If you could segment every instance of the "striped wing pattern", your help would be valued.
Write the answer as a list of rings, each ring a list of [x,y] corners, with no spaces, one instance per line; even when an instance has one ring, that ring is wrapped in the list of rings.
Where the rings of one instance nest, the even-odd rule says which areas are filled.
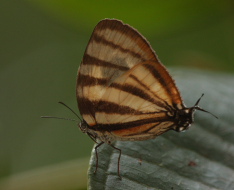
[[[99,102],[106,89],[111,83],[115,79],[139,63],[147,60],[158,61],[156,55],[149,44],[138,32],[128,25],[124,24],[121,21],[106,19],[99,22],[95,28],[90,39],[87,47],[80,67],[78,72],[77,85],[77,98],[79,109],[83,117],[89,125],[96,125],[95,117],[95,113],[97,109],[98,102]]]
[[[159,135],[168,130],[174,125],[173,119],[171,117],[177,108],[177,105],[183,105],[177,89],[175,86],[174,82],[162,65],[151,61],[147,61],[138,64],[112,82],[110,86],[106,90],[102,98],[104,101],[100,101],[98,105],[98,109],[95,115],[96,120],[99,125],[100,130],[110,131],[117,138],[123,140],[135,139],[142,140],[152,138]],[[116,107],[116,109],[111,109],[112,107]]]
[[[77,98],[79,109],[84,119],[91,129],[98,131],[105,131],[121,140],[141,140],[155,137],[170,129],[174,123],[169,117],[178,106],[184,107],[182,100],[173,80],[162,64],[158,60],[156,55],[147,41],[141,34],[131,27],[117,20],[105,19],[98,23],[94,30],[87,47],[80,67],[78,72],[77,83]]]

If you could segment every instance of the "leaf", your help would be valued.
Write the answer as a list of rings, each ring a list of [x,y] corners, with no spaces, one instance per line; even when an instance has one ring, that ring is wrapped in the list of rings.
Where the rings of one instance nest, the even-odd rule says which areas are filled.
[[[234,91],[233,87],[234,81],[234,76],[182,69],[172,72],[186,103],[192,106],[203,92],[205,95],[201,101],[200,106],[218,116],[218,120],[209,114],[201,112],[195,114],[195,122],[188,131],[181,133],[171,131],[154,139],[145,141],[123,142],[118,141],[113,145],[122,150],[122,154],[120,163],[121,181],[117,175],[117,162],[119,153],[108,145],[104,145],[98,149],[99,155],[99,165],[97,173],[94,174],[96,158],[95,153],[93,149],[90,164],[90,168],[88,173],[89,183],[88,185],[89,189],[136,189],[174,189],[178,190],[187,189],[234,189],[234,121],[233,112],[234,106],[233,97]]]

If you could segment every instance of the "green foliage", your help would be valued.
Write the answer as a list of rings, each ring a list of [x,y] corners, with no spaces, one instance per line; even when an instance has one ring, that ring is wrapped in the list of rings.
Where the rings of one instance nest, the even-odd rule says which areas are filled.
[[[0,0],[1,23],[0,48],[0,104],[0,183],[6,180],[29,173],[33,175],[46,167],[45,171],[52,166],[76,159],[78,160],[89,157],[93,143],[86,135],[82,134],[75,123],[59,120],[46,120],[40,119],[40,115],[48,115],[75,118],[69,111],[57,104],[58,101],[63,101],[76,110],[77,106],[75,94],[75,87],[77,70],[91,33],[98,21],[104,18],[115,18],[120,19],[138,29],[151,43],[165,66],[177,66],[228,72],[233,74],[234,68],[234,51],[233,1],[189,1],[183,0],[166,2],[162,1],[122,1],[81,1],[71,0],[67,1],[57,0]],[[227,94],[231,94],[233,83],[228,82],[233,78],[226,75],[217,75],[215,79],[219,86],[216,91],[212,90],[210,85],[203,85],[209,72],[199,76],[200,81],[194,76],[194,82],[186,87],[188,76],[183,72],[175,76],[182,90],[182,95],[187,96],[186,103],[192,105],[202,92],[205,92],[204,102],[215,94],[219,95],[211,105],[206,103],[204,107],[218,115],[221,119],[217,121],[207,115],[207,120],[214,121],[215,126],[222,120],[227,122],[224,128],[207,127],[213,129],[218,130],[218,134],[230,129],[225,127],[233,125],[232,117],[228,111],[233,109],[230,96],[229,100]],[[84,165],[82,178],[74,177],[76,183],[82,184],[87,176],[86,171],[88,164]],[[205,113],[200,113],[196,123],[184,136],[191,133]],[[152,141],[154,145],[161,139],[167,138],[167,134]],[[122,159],[121,164],[121,171],[123,176],[125,171],[123,164],[127,162]],[[132,147],[145,142],[130,142]],[[112,164],[114,175],[116,172],[116,163]],[[197,90],[196,95],[191,89],[195,86]],[[66,184],[66,177],[59,181]],[[182,134],[172,133],[176,138]],[[222,111],[212,110],[215,106]],[[225,138],[232,134],[227,132]],[[225,157],[225,160],[229,160],[231,157]],[[145,162],[142,158],[142,168]],[[43,174],[41,179],[46,179]],[[140,156],[134,158],[140,160]],[[30,178],[24,178],[26,182]],[[223,114],[222,119],[219,112]],[[124,154],[126,149],[122,148]],[[147,150],[146,155],[151,152]],[[211,148],[212,152],[217,152]],[[220,159],[224,159],[220,154]]]
[[[210,115],[202,112],[196,113],[195,122],[188,131],[181,133],[177,133],[173,131],[168,132],[152,140],[137,142],[116,142],[114,145],[122,150],[121,164],[120,164],[122,180],[120,180],[117,174],[117,161],[119,153],[110,146],[105,145],[99,149],[99,166],[97,174],[93,174],[95,167],[95,154],[94,149],[91,161],[91,165],[89,171],[89,189],[137,189],[141,190],[146,189],[175,189],[179,190],[190,189],[221,189],[225,190],[234,189],[234,185],[233,181],[234,175],[233,153],[234,147],[234,120],[232,110],[234,109],[233,98],[234,88],[230,89],[230,85],[234,84],[234,77],[210,73],[182,69],[172,73],[176,75],[177,82],[185,98],[185,102],[192,106],[203,91],[205,95],[201,102],[201,106],[215,114],[220,118],[216,119]]]

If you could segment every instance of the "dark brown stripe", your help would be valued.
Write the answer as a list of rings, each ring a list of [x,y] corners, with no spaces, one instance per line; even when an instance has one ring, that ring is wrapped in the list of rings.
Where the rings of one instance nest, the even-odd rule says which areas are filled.
[[[104,101],[99,101],[97,111],[95,112],[104,112],[110,114],[119,114],[123,115],[126,114],[134,115],[151,114],[155,114],[160,112],[143,112],[135,109],[128,106],[125,106],[110,102]],[[162,113],[161,111],[160,113]]]
[[[142,90],[136,87],[131,85],[125,84],[112,83],[110,86],[111,87],[127,92],[131,94],[139,97],[146,100],[147,101],[151,102],[156,105],[160,107],[163,107],[164,109],[165,106],[161,104],[146,93]]]
[[[163,87],[164,88],[165,88],[168,95],[172,100],[173,101],[179,99],[179,102],[182,103],[181,98],[174,81],[171,77],[170,75],[164,66],[160,64],[161,65],[156,65],[158,66],[157,70],[154,65],[148,64],[144,64],[145,68],[147,68],[154,77],[160,82]],[[175,93],[170,89],[174,87],[177,92]],[[173,108],[177,109],[177,107],[175,107]]]
[[[144,114],[146,114],[142,112],[134,109],[128,106],[125,106],[110,102],[105,101],[101,101],[98,103],[98,107],[96,112],[104,112],[110,114],[116,114],[116,113],[124,115],[125,114],[130,114],[135,115]]]
[[[149,46],[150,46],[147,40],[134,28],[127,24],[124,24],[122,21],[114,19],[107,19],[100,21],[96,27],[94,31],[103,30],[109,29],[113,31],[118,31],[118,32],[123,34],[126,35],[133,40],[136,40],[136,38],[142,38],[142,41],[148,45]]]
[[[168,91],[167,86],[168,86],[167,82],[166,82],[159,72],[155,69],[155,67],[149,64],[144,64],[144,67],[146,67],[154,77],[155,78],[160,82],[163,87],[167,89],[167,93]]]
[[[159,97],[153,92],[152,92],[150,88],[143,83],[135,76],[131,74],[128,76],[135,80],[139,84],[148,91],[152,93],[154,97],[155,97],[160,100],[161,100],[161,102],[157,101],[158,102],[157,105],[160,105],[158,106],[163,107],[167,109],[168,110],[173,110],[173,108],[164,100]],[[162,102],[164,103],[161,103]]]
[[[107,46],[109,46],[115,49],[117,49],[124,53],[130,54],[130,55],[139,59],[142,61],[146,61],[144,60],[146,59],[142,58],[141,54],[134,52],[129,49],[126,49],[122,47],[119,45],[112,43],[114,42],[108,41],[102,37],[97,35],[95,32],[92,37],[93,40],[99,43],[103,44]]]
[[[79,107],[81,114],[88,114],[92,113],[93,116],[95,116],[95,113],[98,112],[105,112],[109,114],[117,113],[124,114],[143,114],[143,113],[132,108],[127,106],[121,106],[118,104],[113,103],[104,101],[90,101],[89,99],[85,98],[78,98]]]
[[[122,106],[118,104],[110,102],[104,101],[90,101],[89,99],[85,98],[80,98],[78,99],[79,103],[79,107],[81,114],[89,114],[92,112],[93,117],[95,113],[98,112],[104,112],[110,114],[123,114],[121,115],[128,114],[136,115],[149,114],[155,114],[159,112],[144,112],[136,110],[128,106]],[[92,110],[94,111],[91,111]]]
[[[80,73],[78,77],[79,84],[81,84],[83,86],[89,86],[102,85],[106,85],[108,83],[109,79],[96,78],[88,75],[83,75]]]
[[[157,105],[160,105],[160,107],[164,107],[168,110],[173,110],[173,107],[172,107],[164,100],[158,96],[153,92],[152,92],[150,88],[141,82],[137,77],[133,75],[129,75],[129,77],[130,77],[136,81],[143,87],[148,91],[152,93],[154,96],[155,97],[160,100],[162,101],[157,103],[159,104]],[[162,102],[164,103],[161,103]]]
[[[105,67],[113,68],[118,69],[122,71],[126,71],[130,69],[129,68],[125,66],[117,65],[110,62],[104,61],[97,58],[91,56],[86,53],[83,58],[83,60],[82,64],[87,65],[95,65]]]
[[[101,131],[110,131],[108,132],[115,131],[124,129],[128,129],[136,127],[150,123],[163,122],[172,121],[172,119],[168,117],[154,117],[156,118],[151,118],[143,119],[135,121],[121,123],[109,124],[98,124],[97,126],[93,127],[92,128],[92,129],[95,128],[94,130]]]
[[[163,132],[159,134],[157,134],[157,136],[167,131],[168,130],[172,129],[171,128],[174,124],[174,123],[170,125],[159,129],[162,129]],[[144,131],[144,133],[147,133],[154,128],[159,125],[163,123],[161,122],[155,126],[152,127]],[[167,121],[166,120],[166,122],[167,122]]]
[[[153,129],[159,125],[163,123],[161,122],[153,126],[148,129],[145,130],[141,132],[141,134],[145,134],[149,133],[150,135],[150,132],[149,131]],[[154,135],[157,136],[158,136],[171,129],[171,127],[175,124],[171,124],[173,125],[170,125],[165,128],[164,127],[162,131],[159,131],[161,132]],[[131,133],[133,134],[125,135],[123,136],[125,137],[129,137],[137,135],[139,135],[139,133]]]
[[[141,131],[141,134],[145,134],[149,132],[150,130],[156,127],[162,123],[163,122],[161,122],[147,129],[146,127],[146,130]],[[137,133],[133,133],[126,135],[123,136],[128,137],[129,137],[137,135],[139,135],[138,131]]]
[[[84,114],[89,114],[94,118],[95,118],[95,114],[97,106],[97,103],[99,103],[95,101],[91,101],[85,98],[83,98],[77,97],[78,107],[81,114],[81,115]]]
[[[141,34],[134,28],[127,24],[126,24],[119,20],[113,19],[106,19],[101,21],[100,21],[96,27],[95,28],[94,33],[98,33],[100,29],[100,31],[108,29],[112,30],[114,32],[119,31],[117,32],[124,34],[122,35],[127,35],[128,38],[132,39],[135,43],[137,45],[143,49],[144,51],[144,55],[142,56],[146,56],[145,59],[147,56],[147,60],[158,61],[157,57],[153,49],[152,49],[150,44],[145,37]]]
[[[171,93],[171,90],[168,85],[173,80],[170,78],[171,81],[166,81],[162,75],[160,74],[162,73],[157,72],[159,71],[155,69],[155,67],[149,64],[144,64],[144,65],[150,72],[154,78],[158,80],[163,87],[164,88],[165,88],[168,95],[169,96],[170,96],[172,100],[172,96],[173,96],[175,95]],[[168,73],[167,75],[169,77],[170,77]],[[166,69],[165,71],[167,72]]]

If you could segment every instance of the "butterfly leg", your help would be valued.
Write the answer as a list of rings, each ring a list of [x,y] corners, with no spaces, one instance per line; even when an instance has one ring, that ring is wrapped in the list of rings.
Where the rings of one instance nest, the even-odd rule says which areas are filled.
[[[120,163],[121,153],[121,149],[117,148],[114,146],[110,144],[109,143],[110,146],[119,151],[118,164],[118,175],[121,180],[122,178],[120,174]]]
[[[87,134],[96,144],[98,144],[96,140],[96,137],[90,133],[88,131]]]
[[[99,143],[95,148],[96,160],[96,168],[94,172],[95,174],[98,168],[98,154],[97,149],[103,144],[105,143],[103,142]]]

